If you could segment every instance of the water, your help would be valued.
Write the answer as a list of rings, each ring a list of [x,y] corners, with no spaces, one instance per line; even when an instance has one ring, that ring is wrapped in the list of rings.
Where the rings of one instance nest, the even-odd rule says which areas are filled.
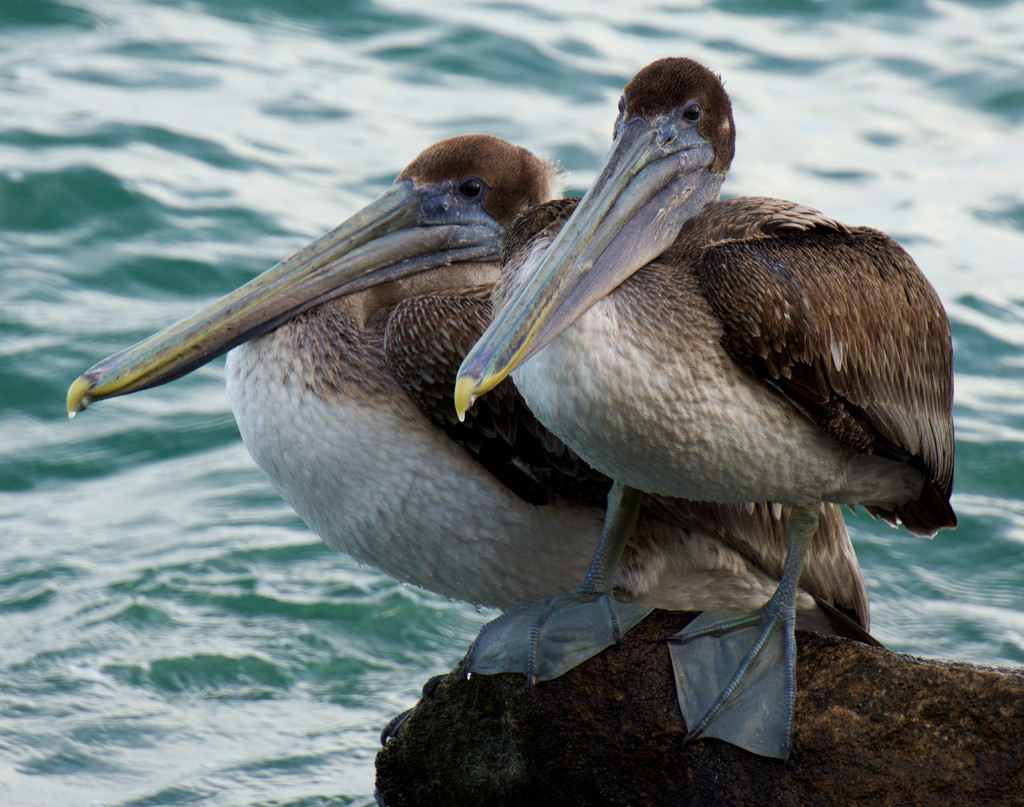
[[[222,360],[165,388],[101,404],[70,424],[62,411],[67,384],[90,364],[220,295],[347,216],[379,192],[420,148],[450,134],[487,130],[562,161],[577,192],[587,187],[607,148],[617,95],[632,73],[656,56],[688,54],[720,70],[733,97],[740,140],[726,194],[765,193],[810,203],[843,220],[884,228],[909,248],[946,301],[955,339],[958,455],[954,501],[961,527],[928,543],[859,517],[848,519],[872,597],[875,634],[898,651],[991,664],[1024,665],[1024,190],[1024,5],[1019,3],[743,1],[609,4],[515,0],[484,3],[359,2],[188,0],[0,0],[0,803],[7,805],[369,805],[378,729],[390,716],[414,703],[421,682],[455,663],[487,614],[399,584],[323,547],[281,502],[245,454],[224,399]]]

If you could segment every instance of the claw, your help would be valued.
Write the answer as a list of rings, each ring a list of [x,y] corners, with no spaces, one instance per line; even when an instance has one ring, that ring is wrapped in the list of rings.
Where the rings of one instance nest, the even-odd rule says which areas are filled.
[[[386,747],[388,743],[392,738],[396,737],[398,732],[404,724],[413,710],[408,709],[394,717],[387,723],[381,731],[380,738],[380,743],[382,747]]]
[[[381,731],[380,740],[382,746],[386,746],[389,740],[397,736],[397,735],[414,709],[407,709],[390,720]],[[443,675],[435,675],[428,679],[424,684],[421,690],[421,700],[430,697],[436,689],[438,685],[445,676]]]

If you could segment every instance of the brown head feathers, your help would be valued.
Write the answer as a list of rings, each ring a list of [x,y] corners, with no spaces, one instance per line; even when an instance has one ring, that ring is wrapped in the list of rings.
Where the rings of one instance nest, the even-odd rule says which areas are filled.
[[[725,173],[728,169],[735,151],[735,131],[730,100],[718,76],[701,64],[689,58],[664,58],[651,63],[638,72],[624,89],[625,109],[623,114],[627,117],[641,116],[650,121],[682,109],[690,101],[699,102],[703,116],[698,124],[698,132],[715,147],[716,157],[710,169],[716,173]]]
[[[539,158],[526,149],[490,135],[472,134],[449,138],[427,148],[408,165],[396,179],[400,180],[411,178],[416,186],[451,180],[461,180],[474,177],[483,181],[489,189],[482,205],[493,218],[506,227],[524,210],[560,195],[563,186],[562,171],[554,164]]]

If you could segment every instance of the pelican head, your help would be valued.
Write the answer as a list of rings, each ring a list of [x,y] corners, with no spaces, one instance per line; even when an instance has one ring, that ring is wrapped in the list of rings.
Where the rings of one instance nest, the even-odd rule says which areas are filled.
[[[664,252],[676,238],[683,223],[717,197],[734,154],[735,131],[730,102],[719,78],[701,64],[686,58],[668,58],[648,64],[628,84],[619,103],[612,148],[598,177],[529,277],[496,315],[494,321],[464,360],[456,383],[455,406],[461,417],[478,395],[485,393],[634,272]]]

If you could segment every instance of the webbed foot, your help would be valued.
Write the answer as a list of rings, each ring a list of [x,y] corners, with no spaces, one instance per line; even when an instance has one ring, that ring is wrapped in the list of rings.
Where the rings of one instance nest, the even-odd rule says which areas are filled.
[[[627,541],[633,532],[643,496],[641,492],[615,481],[608,495],[608,507],[600,541],[585,578],[575,593],[511,609],[484,627],[467,654],[465,666],[467,673],[522,672],[530,683],[554,679],[613,644],[618,644],[623,634],[645,617],[654,608],[615,600],[612,594],[614,573]]]
[[[760,609],[744,614],[716,610],[701,614],[679,633],[668,639],[679,704],[689,731],[685,743],[707,736],[724,740],[759,755],[787,760],[792,736],[796,685],[795,604],[797,585],[808,548],[817,528],[819,503],[796,506],[791,512],[789,548],[777,591]]]
[[[668,639],[679,704],[688,728],[687,743],[702,737],[713,737],[724,740],[759,755],[786,759],[789,752],[795,696],[795,641],[793,632],[795,619],[770,602],[756,611],[741,615],[724,611],[705,612],[677,634]]]
[[[468,673],[489,674],[503,672],[522,672],[530,683],[554,679],[613,644],[618,644],[623,634],[645,617],[654,608],[615,600],[610,594],[596,592],[579,592],[509,610],[483,628],[467,654],[465,668]]]

